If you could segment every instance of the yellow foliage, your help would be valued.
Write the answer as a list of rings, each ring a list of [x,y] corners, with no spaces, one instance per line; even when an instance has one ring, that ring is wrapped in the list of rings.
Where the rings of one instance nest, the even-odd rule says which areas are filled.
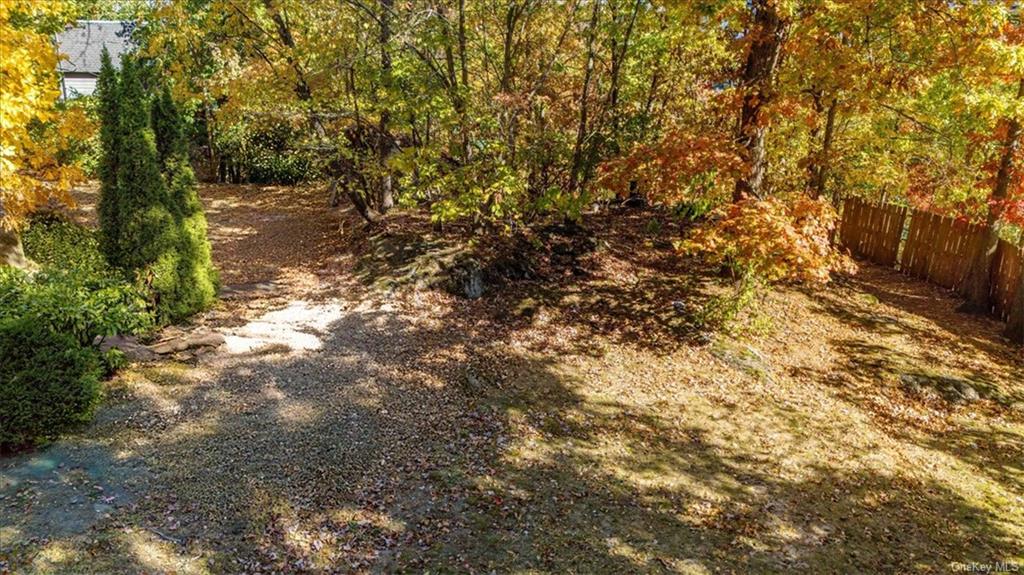
[[[65,6],[58,0],[2,0],[0,4],[0,228],[17,229],[31,211],[52,197],[68,201],[67,192],[83,175],[75,166],[63,165],[58,158],[59,146],[85,120],[82,114],[61,115],[54,109],[60,92],[57,68],[59,57],[50,34],[41,29],[43,21],[59,19]],[[56,137],[49,133],[56,127]],[[51,130],[43,129],[48,124]]]

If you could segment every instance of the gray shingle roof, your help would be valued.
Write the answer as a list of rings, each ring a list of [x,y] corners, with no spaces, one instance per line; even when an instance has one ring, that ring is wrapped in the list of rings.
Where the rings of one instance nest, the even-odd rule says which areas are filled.
[[[99,74],[102,50],[105,45],[115,65],[119,65],[121,55],[132,48],[130,36],[134,23],[117,21],[79,21],[75,26],[57,34],[56,39],[59,51],[68,57],[59,63],[59,71],[67,73],[82,73]]]

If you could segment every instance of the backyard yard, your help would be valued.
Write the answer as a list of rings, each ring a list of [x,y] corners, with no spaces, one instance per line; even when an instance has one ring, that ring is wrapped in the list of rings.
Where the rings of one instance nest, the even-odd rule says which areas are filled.
[[[1024,3],[1018,0],[558,0],[0,0],[0,574],[553,574],[984,573],[1024,571]]]
[[[222,334],[224,343],[198,354],[189,349],[134,364],[105,384],[106,399],[91,425],[43,449],[0,460],[0,571],[13,573],[532,572],[627,573],[948,572],[966,564],[1024,563],[1024,357],[1001,337],[999,322],[955,312],[958,301],[945,291],[868,263],[821,292],[781,286],[769,291],[745,330],[688,337],[676,299],[703,289],[707,278],[649,232],[659,213],[638,208],[586,216],[582,225],[593,233],[593,250],[523,280],[491,287],[481,299],[466,300],[425,285],[433,262],[451,248],[416,212],[399,212],[385,228],[367,232],[352,209],[325,210],[321,188],[215,185],[201,188],[222,289],[218,306],[161,335]],[[76,219],[93,223],[96,189],[80,190]]]

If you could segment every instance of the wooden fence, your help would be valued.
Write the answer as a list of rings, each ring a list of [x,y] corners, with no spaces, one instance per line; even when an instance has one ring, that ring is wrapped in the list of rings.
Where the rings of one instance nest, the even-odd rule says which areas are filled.
[[[994,315],[1004,321],[1008,319],[1018,289],[1024,289],[1024,250],[1005,241],[1001,240],[995,256],[992,271],[992,299],[994,307]]]
[[[904,224],[906,208],[890,205],[874,205],[855,199],[846,201],[840,232],[841,242],[854,253],[881,265],[894,266],[897,261]]]
[[[962,290],[970,265],[978,251],[982,249],[987,233],[986,226],[967,223],[927,212],[886,204],[870,204],[854,197],[845,201],[840,228],[840,240],[853,254],[879,264],[894,267],[906,274],[952,290]],[[1017,291],[1024,280],[1024,250],[1000,239],[991,270],[992,300],[993,304],[992,315],[1003,320],[1007,319]]]

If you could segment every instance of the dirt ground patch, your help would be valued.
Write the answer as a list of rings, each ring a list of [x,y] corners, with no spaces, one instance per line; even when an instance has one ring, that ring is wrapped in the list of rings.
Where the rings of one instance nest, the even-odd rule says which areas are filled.
[[[698,341],[685,337],[677,304],[698,297],[708,280],[655,239],[668,223],[644,210],[592,217],[594,252],[470,301],[388,276],[397,266],[464,244],[465,233],[436,233],[421,218],[401,216],[391,228],[368,234],[349,211],[330,211],[317,188],[204,187],[213,250],[228,292],[220,307],[195,320],[228,336],[224,350],[189,364],[166,363],[132,368],[108,385],[108,398],[93,425],[43,451],[0,461],[0,571],[33,573],[506,572],[598,573],[949,572],[959,563],[1024,562],[1024,357],[999,337],[999,324],[955,312],[956,301],[945,292],[866,264],[859,274],[819,293],[784,287],[768,293],[752,330]],[[424,243],[421,251],[395,252],[411,236]]]

